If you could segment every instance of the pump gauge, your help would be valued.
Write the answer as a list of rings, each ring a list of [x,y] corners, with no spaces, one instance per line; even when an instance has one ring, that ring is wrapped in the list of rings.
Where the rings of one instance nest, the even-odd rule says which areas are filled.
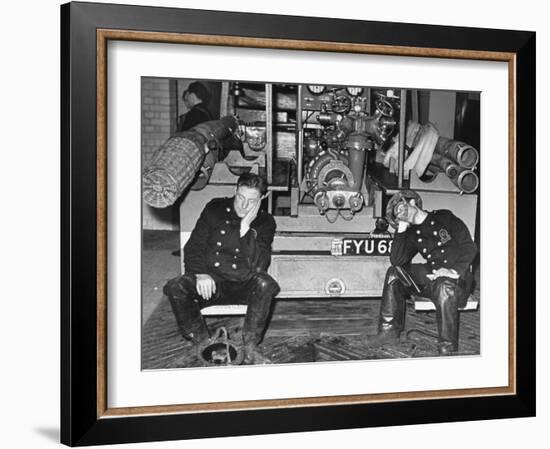
[[[315,95],[319,95],[323,93],[325,90],[325,86],[321,85],[308,85],[307,87],[310,92],[311,93]]]
[[[346,89],[347,93],[351,96],[356,96],[360,95],[363,91],[363,88],[359,87],[346,87]]]

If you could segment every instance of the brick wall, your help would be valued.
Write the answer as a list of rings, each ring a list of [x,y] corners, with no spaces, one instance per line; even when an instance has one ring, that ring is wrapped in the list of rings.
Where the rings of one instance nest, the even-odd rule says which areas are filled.
[[[141,82],[141,98],[142,166],[147,164],[155,150],[171,136],[176,130],[177,116],[186,113],[187,109],[182,100],[183,92],[193,80],[185,79],[171,80],[163,78],[142,77]],[[143,203],[143,229],[166,230],[179,230],[179,213],[176,206],[162,209],[155,209]],[[202,81],[211,89],[212,97],[209,108],[214,118],[219,116],[219,101],[221,86],[219,82],[210,82]]]
[[[175,131],[177,111],[177,96],[175,80],[142,77],[141,115],[142,143],[142,167],[149,161],[154,151]],[[156,209],[144,204],[143,211],[143,229],[172,230],[179,230],[178,213],[175,207],[171,207],[163,209]]]
[[[142,159],[143,163],[147,162],[153,153],[175,130],[177,101],[176,82],[172,80],[156,78],[144,78],[142,80]]]

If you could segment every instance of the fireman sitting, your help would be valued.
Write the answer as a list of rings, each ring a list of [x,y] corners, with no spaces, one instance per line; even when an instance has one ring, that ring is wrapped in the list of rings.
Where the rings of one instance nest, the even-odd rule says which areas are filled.
[[[405,296],[413,292],[429,298],[435,304],[439,339],[438,346],[440,355],[448,355],[458,351],[458,309],[465,305],[472,288],[472,275],[470,266],[478,250],[465,224],[449,210],[424,211],[422,207],[422,200],[415,191],[401,191],[393,196],[387,206],[387,218],[397,228],[390,255],[391,266],[387,271],[384,284],[380,309],[377,334],[366,338],[367,345],[374,347],[384,344],[398,342],[400,334],[404,328],[406,311]],[[420,254],[426,261],[422,264],[410,264],[415,254]]]
[[[199,347],[209,341],[209,332],[200,311],[206,306],[225,304],[244,304],[248,305],[243,327],[244,364],[270,363],[268,359],[262,355],[257,346],[262,340],[272,300],[280,290],[277,282],[266,272],[271,258],[271,247],[276,227],[274,218],[260,208],[262,199],[266,197],[267,187],[265,178],[247,172],[239,177],[234,197],[213,199],[206,205],[199,218],[184,249],[185,274],[169,281],[163,289],[169,299],[181,334]]]

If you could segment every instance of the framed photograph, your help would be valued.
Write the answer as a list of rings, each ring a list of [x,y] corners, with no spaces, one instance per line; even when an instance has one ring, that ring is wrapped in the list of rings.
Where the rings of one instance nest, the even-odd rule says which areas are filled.
[[[61,7],[62,159],[61,440],[73,446],[535,416],[535,235],[530,229],[535,217],[535,33],[531,32],[70,2]]]

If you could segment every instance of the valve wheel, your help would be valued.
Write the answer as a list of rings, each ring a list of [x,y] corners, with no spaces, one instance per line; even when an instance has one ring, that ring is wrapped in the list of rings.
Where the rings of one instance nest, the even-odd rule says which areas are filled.
[[[388,100],[381,98],[380,98],[375,101],[375,105],[378,111],[384,116],[388,117],[392,117],[393,115],[394,109],[392,105]]]
[[[337,96],[331,104],[331,106],[332,112],[337,113],[345,113],[349,111],[351,107],[351,100],[349,97],[343,96]]]

